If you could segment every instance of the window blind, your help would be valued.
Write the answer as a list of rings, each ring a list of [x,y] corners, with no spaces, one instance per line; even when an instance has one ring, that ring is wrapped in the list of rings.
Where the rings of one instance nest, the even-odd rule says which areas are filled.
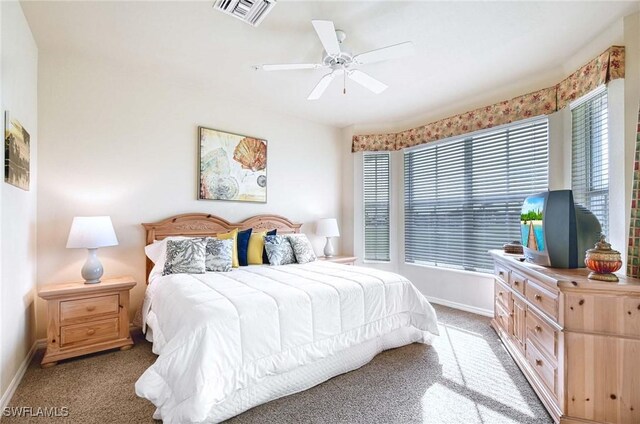
[[[547,117],[533,121],[511,125],[477,135],[436,143],[405,152],[404,159],[405,202],[405,262],[410,263],[422,263],[471,270],[485,271],[493,268],[487,250],[501,248],[505,242],[520,240],[520,214],[523,201],[529,195],[547,190],[548,184],[548,125]]]
[[[608,236],[609,224],[608,138],[608,127],[607,94],[604,86],[572,108],[572,188],[575,202],[592,211],[600,221],[603,233]]]
[[[390,155],[386,153],[366,153],[364,157],[363,179],[364,183],[364,220],[365,260],[389,261],[390,219]]]

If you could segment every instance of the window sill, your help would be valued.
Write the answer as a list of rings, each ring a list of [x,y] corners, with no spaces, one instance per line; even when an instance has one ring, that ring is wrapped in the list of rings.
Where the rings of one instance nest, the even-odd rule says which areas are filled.
[[[489,271],[484,272],[480,271],[472,271],[452,268],[440,266],[424,264],[416,263],[410,263],[404,262],[403,265],[405,266],[431,269],[439,271],[443,271],[475,276],[488,278],[492,276],[492,273]]]
[[[362,263],[367,264],[391,264],[391,262],[390,260],[386,261],[380,260],[366,260],[366,259],[362,261]]]

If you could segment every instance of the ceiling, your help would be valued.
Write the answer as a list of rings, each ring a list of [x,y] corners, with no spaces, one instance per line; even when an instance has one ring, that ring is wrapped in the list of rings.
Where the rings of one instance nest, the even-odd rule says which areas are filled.
[[[161,73],[177,79],[196,82],[220,99],[233,99],[335,127],[406,120],[503,86],[534,78],[550,70],[561,73],[564,61],[619,18],[638,10],[637,2],[481,2],[280,1],[257,29],[213,9],[212,2],[22,2],[23,8],[41,53],[74,53]],[[252,64],[314,62],[321,60],[322,48],[311,24],[312,19],[334,20],[336,27],[348,33],[343,48],[355,54],[408,40],[415,42],[416,56],[365,66],[361,69],[390,86],[377,96],[347,79],[347,95],[342,95],[342,83],[337,78],[319,101],[307,101],[306,97],[326,70],[306,70],[283,72],[254,71]]]

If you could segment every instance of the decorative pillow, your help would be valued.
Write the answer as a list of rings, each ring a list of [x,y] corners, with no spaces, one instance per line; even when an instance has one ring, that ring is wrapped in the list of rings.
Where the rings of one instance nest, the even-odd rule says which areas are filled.
[[[262,258],[262,263],[265,264],[270,264],[266,249],[266,246],[263,251]],[[273,229],[275,230],[269,231],[266,234],[266,236],[275,236],[277,233],[277,229]]]
[[[228,239],[233,239],[233,253],[232,266],[235,268],[239,267],[238,252],[237,245],[237,241],[238,229],[235,229],[227,233],[217,234],[216,238],[221,240]]]
[[[251,228],[246,230],[240,231],[238,232],[237,241],[237,250],[239,266],[247,266],[248,264],[247,254],[250,237],[251,237],[252,230]]]
[[[232,270],[233,248],[233,240],[229,239],[221,240],[210,237],[206,239],[206,260],[205,258],[206,271],[213,272],[228,272]]]
[[[310,242],[305,234],[297,234],[293,235],[287,235],[287,238],[291,245],[293,249],[295,256],[297,262],[302,264],[315,261],[317,258],[315,254],[312,246]]]
[[[198,238],[194,239],[174,240],[167,240],[167,245],[166,260],[164,266],[163,275],[183,273],[196,274],[201,274],[205,272],[205,262],[206,240],[203,238]]]
[[[289,241],[285,236],[277,235],[265,237],[265,246],[269,260],[271,265],[283,265],[295,263],[295,254]]]
[[[258,265],[263,264],[264,241],[264,237],[267,235],[267,231],[263,231],[261,232],[255,232],[251,234],[248,245],[247,256],[247,261],[249,265]]]

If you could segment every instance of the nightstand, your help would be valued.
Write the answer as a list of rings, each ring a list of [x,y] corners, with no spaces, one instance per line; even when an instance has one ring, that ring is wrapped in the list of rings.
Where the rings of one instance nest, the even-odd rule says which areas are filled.
[[[339,263],[347,265],[354,265],[356,260],[357,260],[357,257],[347,256],[334,256],[330,257],[320,256],[317,259],[321,261],[325,261]]]
[[[132,277],[128,276],[110,279],[104,279],[98,284],[86,284],[79,282],[49,285],[42,288],[37,295],[47,301],[47,349],[41,364],[43,368],[55,365],[57,361],[82,355],[115,348],[127,350],[134,344],[129,331],[129,292],[137,283]]]

